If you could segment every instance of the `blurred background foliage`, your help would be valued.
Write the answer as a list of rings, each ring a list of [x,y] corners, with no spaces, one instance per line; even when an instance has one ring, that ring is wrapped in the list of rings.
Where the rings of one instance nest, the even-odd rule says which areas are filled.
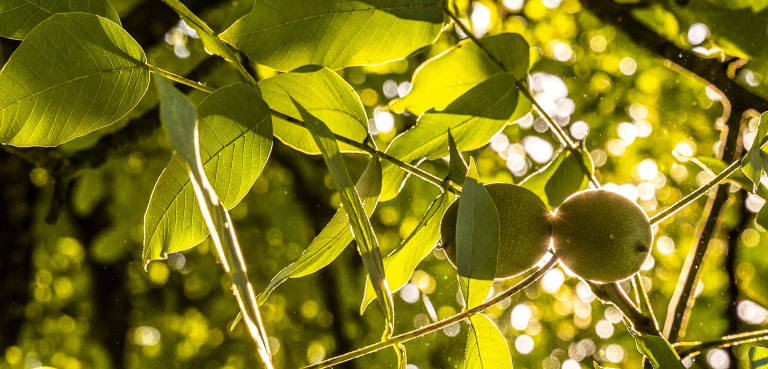
[[[0,152],[4,260],[0,273],[9,296],[0,296],[3,313],[0,335],[0,368],[30,368],[47,365],[62,369],[111,368],[254,368],[260,365],[243,324],[228,329],[239,311],[207,240],[195,248],[143,266],[141,258],[143,216],[154,184],[172,154],[161,130],[95,170],[89,170],[73,184],[57,224],[43,222],[51,202],[53,176]],[[650,214],[674,203],[712,176],[678,155],[715,157],[725,110],[721,95],[691,75],[678,72],[585,9],[578,0],[457,0],[456,5],[478,36],[508,32],[521,33],[532,46],[531,87],[540,104],[577,140],[584,140],[594,159],[600,183],[636,201]],[[599,303],[583,282],[557,267],[537,283],[488,311],[508,340],[516,369],[592,368],[592,359],[608,367],[639,368],[641,358],[616,309]],[[277,368],[298,368],[379,340],[382,313],[374,308],[359,316],[366,272],[354,248],[350,246],[336,261],[316,274],[285,282],[261,308]],[[303,155],[276,141],[270,161],[248,196],[231,212],[257,289],[263,288],[280,269],[295,261],[340,205],[322,158]],[[763,200],[731,185],[731,196],[706,258],[686,341],[711,339],[730,333],[768,327],[768,266],[766,232],[752,221]],[[158,0],[113,0],[126,28],[147,51],[151,63],[219,88],[240,79],[235,68],[207,55],[198,36]],[[338,71],[358,92],[365,106],[378,147],[385,147],[397,134],[414,125],[416,116],[390,114],[387,102],[409,92],[412,72],[425,61],[466,37],[451,26],[426,53],[376,67],[353,67]],[[518,182],[548,162],[559,146],[543,120],[530,113],[495,137],[489,145],[472,153],[484,182]],[[455,271],[437,249],[421,263],[408,285],[396,294],[397,332],[404,332],[461,311]],[[680,271],[703,212],[704,200],[698,201],[658,228],[652,256],[641,272],[658,317],[663,320]],[[438,190],[411,178],[400,196],[379,206],[372,219],[385,255],[413,230]],[[468,327],[464,322],[408,343],[409,369],[460,368]],[[679,45],[715,53],[710,30],[691,14],[676,14],[654,5],[636,16]],[[218,32],[248,12],[254,0],[190,1],[184,1]],[[686,365],[719,369],[745,366],[747,346],[707,351]],[[100,137],[151,111],[158,99],[152,88],[143,101],[123,122],[62,146],[69,153],[90,146]],[[337,368],[391,369],[396,361],[390,349],[341,365]],[[740,69],[738,77],[758,90],[765,90],[764,65],[757,60]],[[423,163],[422,168],[442,176],[448,171],[444,160]],[[363,172],[365,157],[347,156],[354,177]],[[757,120],[747,119],[742,142],[751,144]],[[276,74],[264,66],[250,65],[261,80]],[[3,40],[0,56],[4,63],[16,44]],[[496,292],[515,283],[514,279],[497,283]],[[204,94],[186,90],[198,102]]]

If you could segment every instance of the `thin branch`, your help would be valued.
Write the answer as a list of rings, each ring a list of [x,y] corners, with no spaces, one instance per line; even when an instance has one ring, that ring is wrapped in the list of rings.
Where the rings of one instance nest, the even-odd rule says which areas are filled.
[[[203,21],[193,12],[178,0],[161,0],[175,11],[186,22],[190,23],[195,30],[203,33],[201,36],[204,41],[214,42],[216,45],[216,52],[220,52],[224,54],[219,56],[234,64],[247,83],[253,87],[257,86],[257,80],[246,69],[229,46],[222,41],[207,24]]]
[[[714,178],[691,193],[676,203],[653,216],[650,219],[652,225],[657,225],[667,218],[673,215],[698,199],[731,175],[741,168],[741,160],[737,160],[732,162],[729,166]]]
[[[199,90],[204,92],[211,93],[215,90],[199,82],[194,81],[173,73],[156,67],[146,62],[146,65],[150,71],[171,80],[185,85]]]
[[[677,349],[680,356],[683,360],[694,357],[704,351],[716,348],[725,348],[745,344],[768,340],[768,330],[761,330],[750,332],[725,336],[717,340],[702,342],[685,342],[672,345]]]
[[[593,13],[605,23],[610,24],[622,31],[628,37],[640,46],[703,79],[717,88],[730,98],[735,108],[743,111],[750,108],[762,111],[768,110],[768,100],[738,83],[727,74],[730,64],[722,63],[715,59],[703,59],[692,52],[681,48],[658,34],[643,23],[632,16],[631,7],[618,3],[613,0],[580,0],[583,6]]]
[[[633,277],[632,281],[638,296],[639,300],[639,307],[642,312],[646,314],[652,318],[655,329],[658,331],[659,327],[657,319],[655,315],[642,279],[642,277],[638,271]]]
[[[593,285],[593,289],[597,286],[602,290],[609,299],[626,317],[634,326],[634,330],[643,334],[659,336],[661,335],[655,322],[655,318],[652,318],[642,313],[633,303],[621,287],[619,283],[610,283],[602,285]]]
[[[506,298],[519,292],[537,280],[556,265],[557,261],[557,257],[553,256],[549,261],[530,275],[509,289],[499,294],[493,298],[474,308],[424,327],[391,337],[391,338],[336,357],[324,361],[316,364],[304,367],[301,369],[321,369],[330,367],[386,348],[406,342],[460,322],[497,304]]]

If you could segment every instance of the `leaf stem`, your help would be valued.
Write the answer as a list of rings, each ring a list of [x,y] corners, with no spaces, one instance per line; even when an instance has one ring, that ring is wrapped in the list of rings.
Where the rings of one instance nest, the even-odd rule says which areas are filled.
[[[519,292],[537,280],[556,265],[558,259],[553,255],[549,261],[527,277],[509,289],[499,294],[491,299],[476,307],[427,326],[394,336],[388,339],[330,359],[324,361],[316,364],[304,367],[301,369],[321,369],[330,367],[380,350],[391,346],[400,344],[436,331],[446,327],[460,322],[497,304],[506,298]]]
[[[589,179],[590,184],[595,188],[600,188],[601,185],[583,159],[580,155],[580,149],[567,134],[560,125],[556,123],[540,105],[531,93],[525,80],[519,79],[515,81],[518,88],[532,104],[538,115],[543,119],[554,133],[561,145],[565,147],[573,154],[579,154],[579,164],[583,172]],[[507,67],[496,58],[480,41],[468,28],[448,7],[447,2],[443,7],[444,11],[462,31],[469,38],[504,72],[508,72]]]
[[[457,186],[453,184],[448,184],[443,180],[434,175],[408,163],[406,163],[390,155],[380,151],[364,143],[361,143],[340,135],[334,133],[334,137],[338,141],[362,150],[371,155],[377,155],[382,159],[386,160],[417,177],[438,187],[443,191],[448,191],[457,194],[461,194],[461,189]],[[290,123],[303,127],[305,126],[304,122],[300,120],[271,109],[271,114],[276,117],[287,121]]]
[[[181,76],[165,70],[156,67],[148,63],[145,64],[151,71],[168,79],[196,89],[204,92],[211,93],[215,90],[199,82],[193,81]]]
[[[673,215],[705,194],[711,189],[737,171],[741,166],[742,160],[736,160],[720,173],[707,183],[703,185],[679,201],[650,218],[651,225],[657,225],[667,218]]]
[[[661,336],[661,334],[655,322],[655,318],[651,318],[643,314],[631,301],[618,282],[601,285],[594,285],[602,289],[609,298],[611,303],[613,303],[627,318],[634,326],[635,330],[643,334]]]
[[[218,50],[222,51],[225,55],[220,55],[226,60],[234,64],[240,73],[249,85],[255,87],[257,83],[256,79],[248,72],[228,45],[221,40],[207,24],[182,3],[178,0],[161,0],[170,7],[187,22],[191,23],[191,25],[196,31],[205,33],[201,37],[208,37],[216,43]]]
[[[659,331],[659,327],[657,319],[655,315],[642,279],[642,277],[638,271],[633,277],[632,281],[635,287],[635,290],[640,300],[638,305],[641,311],[645,314],[649,315],[653,321],[653,324],[656,330]]]
[[[691,358],[706,350],[716,348],[723,348],[762,341],[768,340],[768,330],[758,330],[760,331],[755,331],[725,336],[717,340],[701,342],[700,341],[692,342],[686,342],[678,343],[673,345],[678,351],[679,354],[682,359]]]

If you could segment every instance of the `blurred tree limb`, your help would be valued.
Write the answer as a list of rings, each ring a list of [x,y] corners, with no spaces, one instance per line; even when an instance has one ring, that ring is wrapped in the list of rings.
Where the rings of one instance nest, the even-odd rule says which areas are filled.
[[[582,5],[605,23],[613,26],[620,30],[638,45],[681,67],[707,81],[729,98],[732,105],[742,111],[750,108],[762,111],[768,111],[768,100],[743,86],[730,77],[728,72],[731,65],[739,60],[731,62],[721,62],[716,59],[704,59],[690,51],[681,48],[657,33],[640,21],[633,17],[632,10],[637,6],[620,4],[612,0],[581,0]]]
[[[671,343],[678,342],[684,335],[696,297],[694,292],[700,278],[701,265],[717,228],[719,224],[718,218],[729,196],[729,189],[727,185],[719,185],[714,197],[709,198],[704,212],[702,216],[706,220],[697,233],[695,246],[691,248],[679,277],[678,283],[670,303],[664,329],[665,335]],[[741,108],[734,107],[726,123],[726,128],[722,133],[723,151],[718,157],[727,162],[731,162],[737,159],[741,154],[738,149],[740,145],[740,128],[744,112]]]

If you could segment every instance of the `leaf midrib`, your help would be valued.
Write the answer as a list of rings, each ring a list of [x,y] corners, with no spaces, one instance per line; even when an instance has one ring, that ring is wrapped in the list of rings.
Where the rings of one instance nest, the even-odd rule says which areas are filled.
[[[3,107],[0,107],[0,112],[5,110],[12,106],[20,103],[23,101],[36,96],[44,93],[48,91],[62,86],[71,83],[97,75],[103,74],[120,73],[128,71],[138,70],[147,68],[145,64],[140,66],[132,67],[115,69],[103,71],[99,71],[74,78],[48,87],[44,89],[30,94],[21,98],[17,99],[11,103]]]

